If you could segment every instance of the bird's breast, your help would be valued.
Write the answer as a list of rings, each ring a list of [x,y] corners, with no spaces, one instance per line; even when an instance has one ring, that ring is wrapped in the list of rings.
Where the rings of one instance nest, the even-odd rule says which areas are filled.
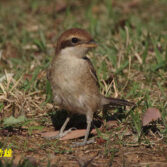
[[[68,59],[66,55],[66,58],[61,57],[56,59],[52,67],[53,70],[51,78],[52,78],[52,90],[54,90],[53,94],[54,94],[55,97],[59,97],[61,100],[62,106],[66,109],[71,111],[84,112],[88,110],[88,108],[92,108],[94,112],[98,106],[99,100],[98,94],[99,92],[96,84],[94,79],[91,74],[88,66],[89,64],[84,59],[72,57],[68,57]]]
[[[86,70],[86,66],[85,62],[81,59],[69,56],[70,57],[66,56],[65,58],[61,57],[55,61],[53,65],[55,67],[51,68],[53,69],[52,78],[54,78],[54,80],[55,84],[59,85],[59,87],[66,89],[74,89],[72,88],[77,87],[77,84],[83,76]]]

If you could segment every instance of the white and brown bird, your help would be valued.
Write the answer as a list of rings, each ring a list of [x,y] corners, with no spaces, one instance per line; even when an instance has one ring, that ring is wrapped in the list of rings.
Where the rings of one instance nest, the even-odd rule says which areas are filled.
[[[92,38],[90,34],[86,31],[82,29],[77,28],[73,28],[66,31],[59,37],[57,41],[56,54],[52,61],[50,68],[48,71],[48,78],[51,84],[52,91],[54,103],[61,108],[67,110],[69,114],[60,130],[59,134],[55,137],[62,137],[67,133],[64,131],[72,113],[77,113],[86,115],[87,124],[87,128],[84,140],[80,143],[75,144],[78,146],[84,145],[89,143],[88,138],[94,113],[99,109],[102,109],[105,105],[114,106],[129,106],[135,104],[125,100],[112,98],[107,98],[100,94],[99,90],[99,86],[95,70],[89,59],[85,56],[89,50],[89,49],[97,47],[97,45]]]

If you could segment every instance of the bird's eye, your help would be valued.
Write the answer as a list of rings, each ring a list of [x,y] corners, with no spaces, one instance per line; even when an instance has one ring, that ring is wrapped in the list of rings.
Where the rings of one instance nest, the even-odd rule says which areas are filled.
[[[80,40],[78,38],[72,38],[72,43],[76,43]]]

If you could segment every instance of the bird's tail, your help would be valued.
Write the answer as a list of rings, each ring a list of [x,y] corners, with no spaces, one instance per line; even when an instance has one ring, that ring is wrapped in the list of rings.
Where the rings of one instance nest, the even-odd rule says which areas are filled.
[[[103,106],[107,107],[105,106],[110,107],[111,106],[112,107],[127,106],[134,106],[135,104],[135,103],[127,101],[123,99],[114,98],[108,97],[106,97],[102,96],[101,102],[102,106]]]

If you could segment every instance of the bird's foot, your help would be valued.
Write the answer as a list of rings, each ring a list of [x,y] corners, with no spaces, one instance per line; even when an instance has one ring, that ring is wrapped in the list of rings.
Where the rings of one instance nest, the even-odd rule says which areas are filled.
[[[72,147],[77,147],[84,146],[90,144],[92,144],[96,141],[93,139],[90,140],[81,142],[76,142],[72,144]]]
[[[63,132],[60,132],[57,136],[57,138],[61,138],[65,136],[70,132],[73,130],[77,129],[73,127]]]
[[[75,129],[77,128],[72,127],[74,128],[71,128],[63,132],[60,131],[57,135],[53,136],[45,136],[44,138],[51,140],[55,139],[59,139],[65,136],[70,132]]]

